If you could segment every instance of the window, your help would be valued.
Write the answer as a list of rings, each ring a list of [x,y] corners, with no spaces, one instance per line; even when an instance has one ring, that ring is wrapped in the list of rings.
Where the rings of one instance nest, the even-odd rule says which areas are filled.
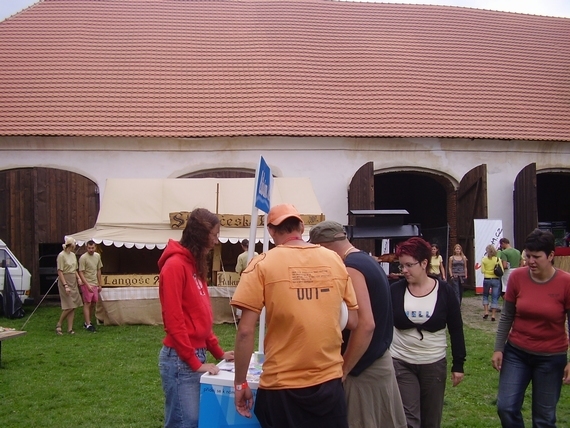
[[[15,261],[6,250],[2,249],[0,249],[0,266],[14,267],[18,266],[17,265]]]

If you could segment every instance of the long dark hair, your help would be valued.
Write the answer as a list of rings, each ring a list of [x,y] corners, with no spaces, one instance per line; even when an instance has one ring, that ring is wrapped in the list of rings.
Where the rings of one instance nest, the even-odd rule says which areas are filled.
[[[191,213],[184,228],[180,242],[181,245],[189,250],[195,259],[197,272],[199,277],[204,280],[207,278],[208,268],[208,251],[204,250],[208,247],[210,240],[210,234],[213,228],[219,223],[219,219],[217,215],[204,208],[196,208]]]
[[[440,254],[440,252],[438,244],[434,243],[432,245],[431,243],[431,248],[435,248],[436,250],[436,256],[439,256]]]

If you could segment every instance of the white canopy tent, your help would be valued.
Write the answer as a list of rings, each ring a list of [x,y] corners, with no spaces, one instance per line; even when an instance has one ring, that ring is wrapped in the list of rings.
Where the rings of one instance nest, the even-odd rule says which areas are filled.
[[[131,248],[164,249],[169,239],[180,240],[183,229],[171,229],[169,213],[187,211],[200,207],[221,215],[251,215],[252,203],[254,191],[254,178],[190,178],[188,179],[108,179],[95,227],[70,235],[81,245],[90,240],[102,245]],[[302,215],[313,215],[324,218],[309,178],[275,178],[271,197],[272,205],[283,203],[292,203]],[[228,227],[222,226],[219,241],[235,243],[249,237],[249,227]],[[263,227],[258,227],[256,238],[258,242],[263,240]],[[308,238],[309,226],[305,231],[305,238]]]

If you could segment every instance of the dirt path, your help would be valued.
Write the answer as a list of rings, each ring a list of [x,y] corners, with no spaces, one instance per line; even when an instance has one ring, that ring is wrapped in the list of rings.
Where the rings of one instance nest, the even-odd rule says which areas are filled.
[[[496,333],[498,321],[500,316],[500,312],[497,312],[497,321],[493,322],[489,318],[484,321],[482,317],[483,315],[482,296],[475,296],[473,297],[469,297],[463,298],[461,307],[463,320],[464,324],[474,328],[477,328],[492,333]],[[499,299],[499,304],[502,304],[502,299]]]

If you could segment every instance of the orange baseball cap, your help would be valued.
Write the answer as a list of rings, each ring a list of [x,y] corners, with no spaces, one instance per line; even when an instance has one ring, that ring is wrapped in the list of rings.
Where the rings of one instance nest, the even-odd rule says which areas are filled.
[[[289,204],[281,204],[273,207],[270,210],[267,217],[267,224],[270,224],[276,226],[280,224],[288,218],[292,217],[296,218],[302,222],[303,221],[297,209],[293,205]]]

